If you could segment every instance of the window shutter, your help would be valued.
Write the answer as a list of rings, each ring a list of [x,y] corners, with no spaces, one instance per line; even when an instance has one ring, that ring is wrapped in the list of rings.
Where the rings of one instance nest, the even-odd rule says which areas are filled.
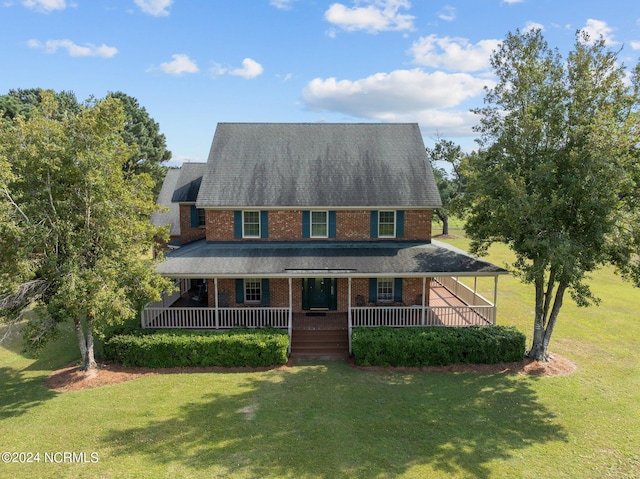
[[[306,210],[302,212],[302,237],[305,238],[310,238],[310,211]]]
[[[402,278],[395,278],[394,281],[394,302],[402,302],[402,282],[403,282]]]
[[[308,310],[310,309],[309,305],[308,284],[309,279],[305,278],[302,281],[302,309],[304,310]]]
[[[236,304],[243,304],[244,302],[244,283],[243,279],[236,279],[235,283],[236,285]]]
[[[328,237],[331,238],[336,238],[336,211],[329,211],[328,218]]]
[[[261,211],[260,214],[260,222],[261,238],[268,238],[268,211]]]
[[[270,303],[270,298],[269,279],[265,278],[261,280],[261,304],[267,307]]]
[[[243,211],[234,211],[234,238],[242,238],[243,221],[242,212]]]
[[[377,279],[375,278],[370,278],[369,281],[369,302],[374,303],[377,301]]]
[[[198,217],[198,213],[197,209],[195,205],[191,205],[190,210],[190,223],[192,228],[197,228],[199,225]]]
[[[370,234],[371,238],[378,238],[378,211],[376,210],[372,210],[370,216]]]
[[[397,211],[396,212],[396,238],[403,238],[404,236],[404,212],[403,210],[399,210]]]

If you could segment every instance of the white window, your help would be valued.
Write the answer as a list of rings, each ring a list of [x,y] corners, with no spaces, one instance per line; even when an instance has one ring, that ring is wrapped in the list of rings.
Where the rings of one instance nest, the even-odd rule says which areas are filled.
[[[261,279],[257,278],[252,278],[250,279],[245,279],[244,281],[245,303],[260,303],[262,297],[261,284]]]
[[[396,229],[395,227],[396,213],[395,211],[379,211],[378,224],[378,237],[383,238],[394,238]]]
[[[310,236],[313,238],[328,238],[328,211],[311,211],[311,232]]]
[[[243,211],[243,238],[260,238],[260,211]]]
[[[394,292],[393,290],[394,286],[394,282],[393,278],[377,278],[377,302],[393,302],[394,296]]]

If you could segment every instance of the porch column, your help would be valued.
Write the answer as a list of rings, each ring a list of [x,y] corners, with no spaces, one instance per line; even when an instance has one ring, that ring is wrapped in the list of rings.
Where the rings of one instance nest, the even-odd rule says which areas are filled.
[[[214,276],[214,280],[215,308],[214,312],[215,322],[215,329],[219,329],[219,307],[218,286],[218,278]]]
[[[290,277],[288,279],[289,297],[289,301],[288,324],[288,330],[290,341],[288,350],[289,354],[291,353],[292,331],[292,278]]]
[[[498,276],[497,274],[494,278],[494,288],[493,309],[493,324],[495,325],[497,321],[497,294],[498,280]]]
[[[421,325],[424,326],[425,324],[425,316],[426,296],[426,276],[423,276],[422,281],[422,304],[421,321]]]
[[[349,354],[352,354],[352,316],[351,301],[352,279],[350,276],[348,279],[348,334],[349,350]]]

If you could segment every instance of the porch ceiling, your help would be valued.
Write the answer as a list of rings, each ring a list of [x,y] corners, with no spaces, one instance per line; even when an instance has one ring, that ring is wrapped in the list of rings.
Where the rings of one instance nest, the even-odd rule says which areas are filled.
[[[336,241],[326,242],[208,242],[201,240],[184,246],[166,256],[165,261],[156,267],[160,274],[171,277],[245,277],[249,276],[264,277],[304,277],[326,275],[333,277],[358,277],[387,276],[400,277],[423,276],[494,276],[508,273],[504,269],[440,242],[422,243],[396,241],[344,242]]]

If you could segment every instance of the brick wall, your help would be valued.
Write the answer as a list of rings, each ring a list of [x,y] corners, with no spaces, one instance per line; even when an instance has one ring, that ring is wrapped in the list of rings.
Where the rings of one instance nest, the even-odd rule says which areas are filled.
[[[271,307],[289,307],[289,299],[288,278],[271,278],[270,285]],[[421,303],[417,301],[422,293],[422,278],[403,278],[403,303],[408,306]],[[369,278],[353,278],[351,289],[351,305],[356,307],[358,295],[363,297],[366,305],[369,301]],[[235,279],[218,279],[218,292],[227,295],[229,308],[239,306],[236,302]],[[349,303],[348,296],[348,278],[337,278],[337,311],[347,311]],[[292,296],[293,312],[302,312],[302,278],[292,278]],[[215,288],[213,279],[209,279],[208,287],[209,307],[215,307]],[[428,277],[426,285],[426,305],[429,305],[429,293],[430,281]]]
[[[182,243],[188,243],[200,239],[205,238],[206,234],[206,229],[203,227],[191,227],[191,205],[184,204],[180,204],[179,212],[180,216],[180,238]]]
[[[316,240],[302,237],[302,210],[269,210],[268,215],[268,229],[269,237],[262,241],[293,241]],[[336,214],[336,240],[347,241],[370,240],[370,210],[338,210]],[[206,238],[210,241],[243,241],[234,237],[234,212],[230,210],[206,210]],[[431,237],[431,228],[432,214],[431,210],[405,210],[404,219],[404,233],[403,240],[429,241]],[[188,206],[186,210],[184,215],[181,209],[181,229],[186,222],[186,228],[191,231]],[[256,241],[255,237],[252,241]]]

